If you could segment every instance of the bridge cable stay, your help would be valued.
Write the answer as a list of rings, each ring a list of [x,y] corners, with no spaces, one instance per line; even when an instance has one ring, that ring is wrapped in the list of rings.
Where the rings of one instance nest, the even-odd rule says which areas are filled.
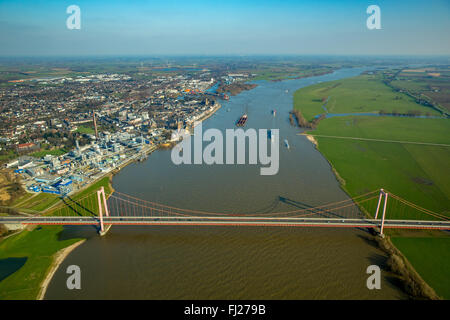
[[[253,214],[243,213],[239,214],[233,213],[216,212],[200,211],[201,210],[184,209],[171,206],[165,205],[142,199],[137,198],[126,194],[115,191],[110,197],[138,205],[140,205],[139,202],[145,203],[147,207],[151,207],[160,212],[164,212],[163,208],[167,209],[169,213],[173,210],[178,212],[182,212],[194,214],[208,215],[227,216],[267,216],[282,215],[298,213],[302,212],[306,212],[329,207],[330,210],[336,205],[344,203],[349,203],[349,205],[355,205],[355,201],[359,198],[366,197],[370,195],[375,195],[379,191],[374,191],[352,198],[328,204],[321,205],[319,206],[288,211],[280,212],[276,212]],[[129,198],[125,200],[123,197]],[[366,200],[374,199],[372,198]]]
[[[402,227],[403,221],[412,221],[406,227],[416,227],[421,224],[413,222],[426,222],[433,227],[435,221],[449,221],[450,218],[440,213],[421,207],[383,189],[370,192],[352,198],[312,207],[297,201],[280,197],[279,201],[299,209],[278,212],[242,213],[211,212],[199,210],[185,209],[161,204],[118,192],[107,194],[103,187],[80,198],[63,197],[62,203],[44,213],[39,216],[29,216],[22,218],[25,223],[33,223],[33,219],[41,217],[48,218],[49,224],[54,219],[64,224],[64,219],[56,219],[61,216],[80,217],[80,223],[85,223],[87,217],[92,218],[92,222],[100,224],[100,231],[105,233],[105,224],[109,226],[125,218],[125,224],[135,221],[153,222],[157,220],[144,220],[148,218],[169,218],[187,221],[208,221],[246,222],[259,223],[263,221],[272,221],[269,223],[285,223],[289,225],[293,220],[288,219],[301,219],[305,218],[307,222],[317,219],[322,220],[333,219],[337,221],[343,218],[342,223],[348,223],[344,220],[356,219],[367,224],[381,227],[381,235],[385,227]],[[440,228],[446,228],[446,224],[439,224]],[[401,221],[395,225],[391,222],[397,220]],[[69,219],[70,223],[79,220]],[[389,225],[385,224],[389,219]],[[366,218],[371,216],[375,219]]]
[[[450,218],[444,215],[437,213],[425,208],[421,207],[406,200],[393,194],[390,194],[390,196],[403,203],[406,205],[416,209],[428,215],[433,216],[437,218],[439,218],[443,220],[450,220]]]
[[[135,211],[135,209],[129,209],[136,206],[141,207],[141,210],[149,209],[156,212],[165,213],[170,215],[187,216],[192,216],[193,211],[197,213],[196,217],[204,217],[209,215],[235,217],[235,216],[248,217],[254,217],[256,218],[264,215],[240,214],[221,213],[200,211],[202,215],[198,215],[198,211],[194,210],[175,208],[174,207],[166,208],[167,207],[158,208],[153,205],[140,204],[136,202],[129,200],[117,197],[113,195],[109,199],[109,200],[113,199],[112,206],[115,208],[126,208],[125,212]],[[298,214],[289,217],[300,217],[312,215],[316,215],[331,214],[333,209],[335,211],[350,208],[357,208],[354,202],[336,207],[332,206],[328,208],[324,206],[301,209],[292,211],[278,212],[273,213],[272,216],[277,215],[299,213],[305,213],[301,215]],[[377,196],[360,201],[359,204],[377,198]],[[126,203],[126,206],[116,204],[120,201]],[[120,214],[120,216],[126,216],[131,214]],[[133,212],[132,216],[136,216]],[[346,217],[347,215],[342,216]],[[177,209],[177,211],[173,210]]]

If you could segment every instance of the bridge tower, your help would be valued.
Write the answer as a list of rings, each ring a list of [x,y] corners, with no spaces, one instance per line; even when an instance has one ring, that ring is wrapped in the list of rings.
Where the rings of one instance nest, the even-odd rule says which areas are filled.
[[[99,232],[101,236],[105,235],[109,230],[111,226],[112,225],[109,225],[105,228],[103,220],[103,206],[104,208],[106,217],[109,217],[109,211],[108,209],[104,187],[101,187],[97,192],[98,204],[100,223],[100,228]]]
[[[377,220],[380,208],[380,206],[384,195],[384,200],[383,211],[381,221],[380,236],[383,237],[384,237],[383,231],[384,227],[385,217],[387,205],[388,195],[388,193],[383,190],[385,189],[380,189],[380,192],[377,207],[375,215],[375,220],[376,218]]]

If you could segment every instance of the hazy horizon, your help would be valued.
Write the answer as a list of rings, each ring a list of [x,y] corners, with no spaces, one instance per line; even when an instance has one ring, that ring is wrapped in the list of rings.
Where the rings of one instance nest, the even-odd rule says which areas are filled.
[[[0,27],[2,31],[0,42],[0,57],[25,56],[54,56],[67,57],[106,56],[231,56],[287,55],[291,56],[308,55],[343,56],[450,56],[450,42],[448,38],[450,5],[449,1],[437,0],[428,2],[418,1],[339,1],[325,1],[310,3],[289,0],[281,2],[273,0],[230,0],[225,3],[200,0],[191,1],[187,4],[179,0],[167,1],[117,1],[111,2],[100,0],[58,1],[54,0],[40,1],[25,0],[17,1],[6,0],[0,3]],[[79,6],[81,11],[81,30],[70,30],[66,27],[67,7],[74,4]],[[368,5],[379,5],[381,12],[381,30],[369,30],[366,25]]]

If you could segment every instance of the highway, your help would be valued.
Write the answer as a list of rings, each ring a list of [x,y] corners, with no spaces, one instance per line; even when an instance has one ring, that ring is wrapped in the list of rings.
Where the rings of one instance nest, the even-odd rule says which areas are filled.
[[[246,226],[276,226],[309,227],[345,227],[349,228],[360,227],[372,228],[381,226],[381,220],[369,219],[362,218],[358,219],[320,218],[280,218],[258,217],[198,217],[194,216],[178,217],[169,216],[165,217],[151,217],[147,216],[123,217],[107,217],[103,216],[103,223],[107,225],[199,225]],[[85,216],[75,217],[51,216],[5,216],[0,218],[0,223],[9,224],[42,225],[100,225],[100,217],[89,217]],[[384,228],[430,229],[450,230],[450,221],[429,221],[407,220],[385,220]]]

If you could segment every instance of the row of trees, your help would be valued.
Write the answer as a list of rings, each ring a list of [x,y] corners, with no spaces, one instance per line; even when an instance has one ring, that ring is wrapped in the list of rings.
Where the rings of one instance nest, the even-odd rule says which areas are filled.
[[[291,124],[293,124],[292,117],[293,116],[294,116],[298,126],[303,128],[314,129],[316,128],[320,121],[324,119],[327,116],[324,114],[322,114],[318,117],[310,121],[306,120],[306,119],[302,114],[300,110],[292,110],[290,114]]]

